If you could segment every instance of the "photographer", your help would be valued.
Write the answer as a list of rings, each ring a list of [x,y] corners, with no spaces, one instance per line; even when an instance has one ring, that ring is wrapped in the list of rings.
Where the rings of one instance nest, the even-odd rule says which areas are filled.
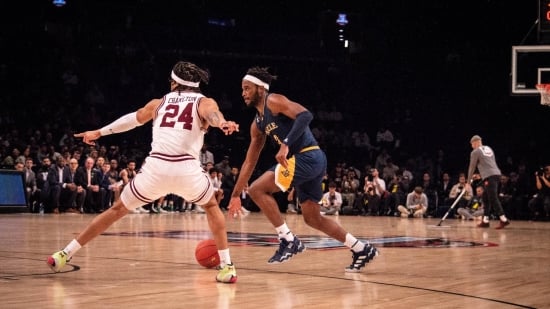
[[[386,191],[386,185],[384,180],[379,177],[379,172],[377,168],[372,168],[367,172],[367,176],[365,178],[364,193],[363,200],[364,204],[364,208],[363,215],[378,215],[380,210],[380,206],[382,198]]]
[[[321,201],[321,205],[320,210],[321,214],[326,215],[338,215],[340,211],[340,208],[342,204],[342,197],[341,193],[336,191],[336,183],[332,182],[329,185],[329,191],[324,194]]]
[[[381,201],[381,197],[376,193],[375,185],[373,181],[368,181],[368,179],[364,187],[365,192],[363,196],[363,208],[362,215],[372,215],[376,216],[379,215]]]
[[[550,220],[550,165],[546,165],[545,167],[539,170],[535,174],[536,186],[537,192],[530,200],[528,203],[528,207],[531,214],[533,220],[539,220],[541,219],[546,220]],[[541,218],[541,213],[545,212],[544,213],[544,218]]]

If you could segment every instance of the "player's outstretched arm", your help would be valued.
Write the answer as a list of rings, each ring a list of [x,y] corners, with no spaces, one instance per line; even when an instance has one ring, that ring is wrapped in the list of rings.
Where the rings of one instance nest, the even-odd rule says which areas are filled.
[[[198,111],[201,118],[205,121],[208,126],[216,127],[220,129],[227,135],[234,133],[239,131],[239,125],[233,121],[227,121],[222,114],[216,101],[210,98],[203,98],[200,103]]]
[[[82,138],[85,143],[91,145],[95,145],[95,140],[99,139],[102,136],[124,132],[128,131],[147,122],[153,118],[154,112],[160,103],[159,99],[152,100],[143,107],[136,111],[125,115],[100,129],[74,134],[75,137]]]

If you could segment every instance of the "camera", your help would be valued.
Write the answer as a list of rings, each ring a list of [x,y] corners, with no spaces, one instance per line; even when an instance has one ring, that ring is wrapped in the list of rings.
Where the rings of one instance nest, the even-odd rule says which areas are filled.
[[[536,175],[539,176],[544,176],[544,171],[545,173],[546,168],[540,167],[538,171],[537,169]]]

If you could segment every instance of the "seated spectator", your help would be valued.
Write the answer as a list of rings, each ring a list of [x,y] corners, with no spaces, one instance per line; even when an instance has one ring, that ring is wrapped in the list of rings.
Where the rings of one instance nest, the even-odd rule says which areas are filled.
[[[84,174],[79,171],[79,162],[74,158],[69,159],[69,167],[71,175],[71,179],[76,186],[77,187],[76,191],[76,197],[74,203],[73,203],[75,207],[80,213],[84,213],[84,209],[86,198],[87,193],[86,188],[86,179]]]
[[[430,216],[436,215],[436,211],[438,206],[437,185],[435,181],[433,181],[430,173],[425,171],[422,175],[422,179],[418,182],[417,186],[421,186],[423,190],[423,193],[427,196],[429,205],[428,212]]]
[[[230,197],[234,187],[239,175],[240,169],[236,166],[231,167],[231,172],[229,176],[225,177],[222,178],[221,189],[222,187],[223,193],[223,197],[221,201],[219,206],[223,209],[227,209],[227,207],[229,204]]]
[[[388,196],[384,201],[384,206],[383,215],[391,215],[396,212],[398,206],[404,203],[406,196],[407,192],[404,185],[402,181],[403,176],[399,176],[395,175],[391,180],[388,186],[388,190],[389,194]]]
[[[343,201],[343,206],[349,206],[354,204],[355,199],[357,192],[358,187],[359,189],[360,184],[359,180],[355,176],[355,171],[348,171],[347,175],[343,175],[342,181],[341,193]]]
[[[473,196],[473,191],[472,186],[466,181],[466,177],[463,172],[459,176],[458,182],[452,187],[450,192],[448,201],[450,204],[444,206],[446,207],[441,207],[440,211],[448,211],[449,207],[456,201],[457,197],[461,194],[462,190],[466,190],[465,191],[461,198],[457,203],[455,209],[459,208],[463,208],[467,207],[471,200]],[[449,216],[454,217],[454,213],[450,213]]]
[[[117,190],[116,186],[113,186],[110,176],[110,170],[111,166],[109,161],[105,161],[101,166],[99,178],[99,184],[102,195],[101,199],[102,203],[101,208],[103,211],[107,209],[112,205],[111,202],[114,190]]]
[[[325,215],[338,215],[343,202],[341,193],[336,191],[336,185],[333,181],[329,185],[329,191],[324,194],[321,201],[321,214]]]
[[[78,196],[80,200],[85,194],[85,190],[80,186],[75,183],[75,172],[70,169],[65,163],[65,159],[61,156],[58,156],[56,160],[56,164],[50,167],[48,174],[48,183],[51,201],[51,212],[56,213],[65,212],[74,213],[78,212],[75,204]]]
[[[30,212],[38,212],[39,205],[41,201],[40,197],[41,195],[41,191],[42,190],[38,189],[36,175],[32,168],[34,164],[32,157],[27,157],[24,167],[21,166],[21,162],[16,162],[16,170],[20,169],[24,172],[25,184],[25,189],[27,200],[28,207]]]
[[[421,218],[425,214],[428,208],[428,199],[426,195],[423,191],[423,187],[417,186],[414,191],[408,194],[405,206],[401,205],[398,206],[398,210],[402,216],[400,217]]]
[[[476,189],[476,193],[474,197],[470,201],[466,207],[461,207],[457,209],[457,213],[461,216],[461,219],[468,220],[474,220],[476,217],[481,219],[484,213],[483,203],[482,201],[482,197],[484,190],[483,186],[478,186]]]
[[[100,177],[102,172],[95,167],[95,160],[91,157],[86,158],[84,167],[79,168],[79,172],[85,180],[83,186],[86,190],[86,198],[84,206],[84,210],[88,213],[100,213],[104,210],[103,208],[105,195],[105,191],[100,186],[101,181]]]
[[[437,184],[437,189],[438,203],[437,207],[447,205],[451,205],[451,203],[449,203],[449,197],[452,186],[450,177],[449,173],[445,172],[444,172],[441,177],[440,181]]]
[[[395,164],[394,163],[391,157],[386,160],[386,166],[383,168],[382,173],[382,177],[386,182],[390,182],[396,175],[399,170],[399,167]]]
[[[384,180],[380,177],[378,169],[372,167],[368,172],[365,178],[363,201],[365,210],[364,215],[378,215],[380,211],[382,200],[386,192],[386,184]]]
[[[222,186],[222,179],[224,178],[220,178],[221,171],[214,167],[209,170],[210,179],[214,189],[214,194],[219,205],[224,196],[224,192],[221,186]]]
[[[48,181],[48,173],[51,166],[51,161],[49,157],[44,157],[41,162],[40,166],[36,172],[36,181],[38,190],[40,190],[40,194],[39,198],[41,203],[45,210],[47,209],[51,209],[50,191]],[[38,209],[33,209],[33,211],[38,212],[40,207],[35,207]]]
[[[362,202],[363,200],[363,209],[360,215],[378,216],[380,212],[380,208],[382,199],[377,193],[373,182],[368,180],[364,187],[365,193],[364,191]]]

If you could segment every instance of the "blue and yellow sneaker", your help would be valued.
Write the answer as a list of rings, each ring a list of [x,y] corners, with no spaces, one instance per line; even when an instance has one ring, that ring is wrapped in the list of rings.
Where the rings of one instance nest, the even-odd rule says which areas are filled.
[[[284,238],[280,240],[279,249],[275,252],[274,256],[269,259],[267,263],[272,264],[283,263],[290,259],[293,256],[299,253],[304,251],[306,249],[302,242],[295,236],[293,241],[288,241]]]
[[[361,252],[354,252],[352,249],[352,256],[353,260],[351,264],[345,268],[345,271],[355,273],[360,272],[361,268],[365,267],[365,265],[373,259],[379,254],[376,248],[370,244],[366,244],[364,248]]]

